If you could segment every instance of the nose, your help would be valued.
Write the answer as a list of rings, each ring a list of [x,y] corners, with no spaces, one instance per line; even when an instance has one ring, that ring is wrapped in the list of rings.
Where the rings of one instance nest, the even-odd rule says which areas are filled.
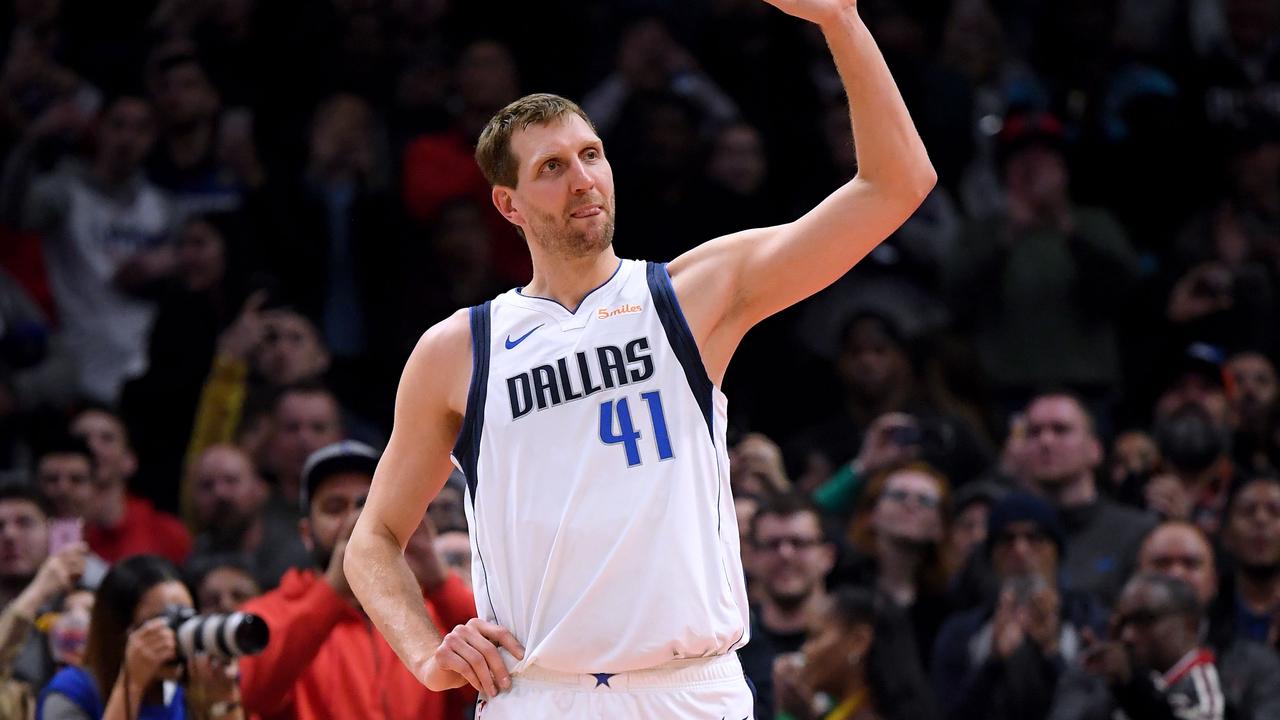
[[[569,178],[571,191],[577,194],[582,194],[594,188],[595,184],[595,179],[587,169],[586,165],[579,159],[575,159],[572,164]]]

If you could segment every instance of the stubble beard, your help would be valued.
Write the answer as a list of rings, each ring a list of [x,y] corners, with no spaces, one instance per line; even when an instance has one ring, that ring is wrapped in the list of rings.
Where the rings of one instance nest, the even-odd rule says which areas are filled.
[[[604,205],[605,221],[601,226],[584,229],[575,229],[572,225],[572,220],[563,221],[549,214],[544,215],[539,213],[533,220],[533,236],[541,247],[549,253],[558,257],[574,259],[596,255],[612,245],[615,226],[615,201],[611,197]]]

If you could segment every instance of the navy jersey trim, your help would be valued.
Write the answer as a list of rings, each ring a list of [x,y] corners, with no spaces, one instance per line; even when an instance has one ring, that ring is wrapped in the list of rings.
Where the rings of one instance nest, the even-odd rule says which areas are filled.
[[[622,268],[624,260],[620,260],[614,271],[607,280],[591,290],[585,295],[576,308],[571,310],[557,300],[540,296],[528,295],[522,292],[523,286],[514,289],[517,294],[524,298],[544,301],[553,303],[563,309],[571,315],[576,315],[577,310],[581,309],[590,296],[610,283]]]
[[[692,333],[680,308],[666,265],[650,262],[647,265],[647,282],[668,341],[682,366],[687,381],[701,410],[714,443],[712,394],[714,386],[707,373]]]
[[[473,364],[465,414],[453,453],[461,465],[466,482],[474,499],[477,486],[477,467],[484,421],[489,369],[491,323],[490,300],[470,308],[470,322],[473,353]]]
[[[472,341],[473,368],[468,392],[467,407],[453,453],[461,466],[468,488],[474,517],[478,476],[477,471],[482,432],[484,423],[491,343],[491,300],[470,308],[470,322]],[[496,615],[496,608],[489,593],[489,583],[485,561],[480,553],[480,567],[490,607]]]

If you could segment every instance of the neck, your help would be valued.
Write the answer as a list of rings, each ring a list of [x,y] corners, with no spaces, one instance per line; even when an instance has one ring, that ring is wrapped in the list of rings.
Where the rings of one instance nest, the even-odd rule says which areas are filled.
[[[1088,505],[1097,499],[1096,485],[1091,471],[1085,471],[1075,478],[1059,485],[1040,484],[1042,490],[1049,498],[1054,505],[1061,508],[1070,508]]]
[[[279,479],[279,493],[288,504],[296,505],[300,496],[300,477],[296,475],[282,475]]]
[[[860,668],[856,671],[850,672],[844,674],[845,680],[840,690],[838,703],[846,701],[867,689],[867,684],[864,677],[866,671]],[[862,701],[862,707],[865,707],[870,699],[864,697]]]
[[[578,258],[551,258],[534,256],[534,276],[521,292],[525,294],[551,299],[572,310],[576,310],[588,293],[608,281],[617,268],[619,261],[611,245],[596,255]]]
[[[170,158],[175,166],[179,168],[189,168],[200,162],[208,152],[212,137],[212,124],[205,122],[197,122],[173,134],[169,137],[167,145]]]
[[[1269,568],[1270,572],[1266,572],[1261,569],[1241,570],[1236,573],[1237,590],[1241,601],[1248,609],[1256,613],[1272,612],[1280,598],[1280,568]]]
[[[873,420],[887,413],[905,408],[908,403],[907,385],[899,382],[878,398],[869,398],[853,392],[848,393],[846,402],[848,415],[856,422],[864,426],[870,425]]]
[[[126,507],[127,496],[123,482],[117,482],[102,491],[98,498],[99,510],[98,519],[100,525],[110,528],[117,527],[124,519]]]
[[[247,553],[252,553],[256,552],[263,542],[264,528],[263,516],[260,510],[243,528],[236,543],[240,551]]]
[[[907,607],[914,602],[917,592],[916,578],[923,561],[923,554],[919,548],[910,546],[903,542],[887,537],[885,533],[878,533],[876,539],[878,567],[877,585],[900,606]]]
[[[783,608],[766,594],[762,606],[761,621],[768,630],[775,633],[791,633],[806,631],[811,609],[825,597],[825,590],[818,586],[807,597],[793,608]]]

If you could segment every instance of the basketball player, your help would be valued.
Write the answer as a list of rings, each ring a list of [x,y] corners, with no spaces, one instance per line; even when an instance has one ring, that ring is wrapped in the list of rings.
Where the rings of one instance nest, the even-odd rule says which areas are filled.
[[[576,105],[556,96],[536,95],[517,100],[494,117],[481,135],[475,156],[491,183],[493,204],[526,237],[535,270],[530,284],[446,319],[426,332],[405,367],[398,394],[394,430],[346,552],[345,570],[363,607],[409,668],[436,691],[469,683],[482,692],[481,718],[751,718],[752,698],[734,651],[747,642],[748,613],[725,445],[726,400],[717,387],[740,340],[752,325],[833,283],[904,221],[932,188],[936,176],[886,65],[851,0],[768,0],[772,5],[822,27],[848,94],[860,168],[857,176],[803,217],[787,225],[749,230],[709,241],[665,265],[618,259],[612,246],[615,202],[612,171],[593,125]],[[451,473],[451,452],[466,477],[478,618],[438,638],[402,552],[429,502]]]

